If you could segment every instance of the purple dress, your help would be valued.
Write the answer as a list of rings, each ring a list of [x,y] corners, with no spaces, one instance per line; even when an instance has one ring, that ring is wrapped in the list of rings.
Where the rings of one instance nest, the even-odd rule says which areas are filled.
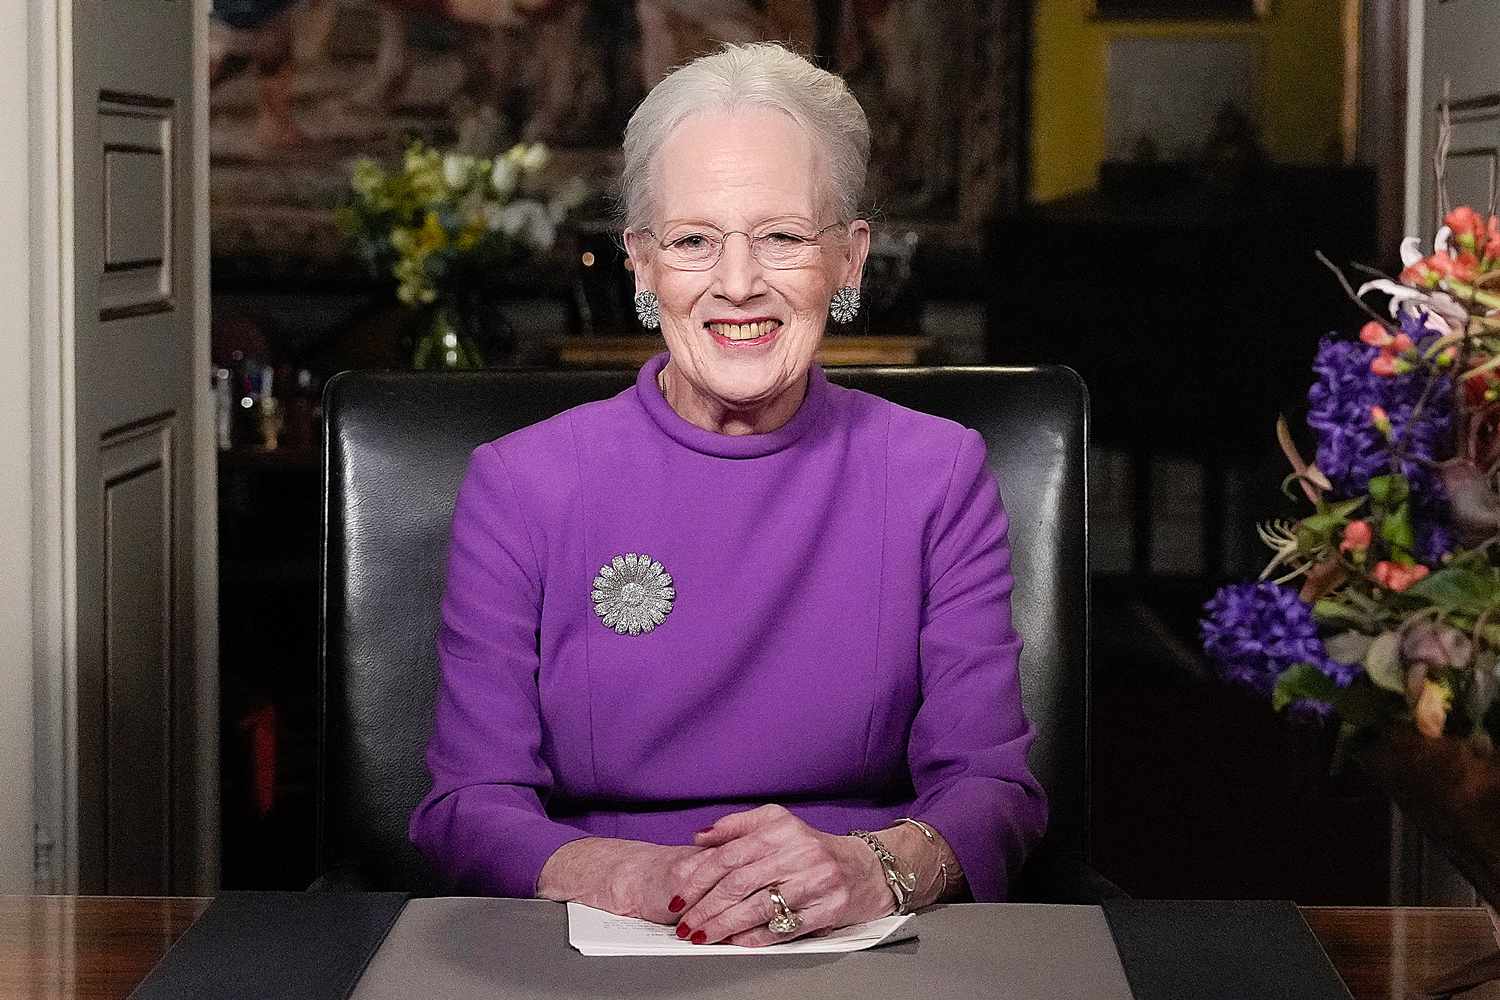
[[[948,840],[978,901],[1004,900],[1009,878],[1046,826],[1045,796],[1026,764],[1033,733],[1021,707],[1006,516],[977,431],[830,383],[813,365],[805,399],[791,420],[771,433],[729,437],[697,428],[672,411],[654,381],[668,356],[661,353],[640,370],[635,386],[608,400],[585,404],[477,448],[457,496],[439,643],[441,675],[427,759],[434,785],[411,817],[410,839],[459,891],[529,897],[546,858],[568,841],[592,835],[679,845],[726,813],[777,801],[820,830],[880,829],[902,815],[926,820]]]

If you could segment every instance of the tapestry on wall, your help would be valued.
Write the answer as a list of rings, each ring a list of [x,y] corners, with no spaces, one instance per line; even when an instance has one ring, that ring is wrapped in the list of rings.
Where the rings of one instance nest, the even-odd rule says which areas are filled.
[[[215,262],[269,278],[302,276],[309,265],[333,268],[350,263],[332,214],[346,193],[350,166],[359,155],[395,160],[413,139],[487,156],[518,141],[545,142],[552,150],[550,178],[582,177],[596,195],[590,226],[607,229],[622,126],[646,89],[674,66],[726,40],[780,39],[846,76],[869,115],[875,137],[867,202],[880,218],[945,245],[976,250],[981,223],[994,211],[1018,205],[1023,184],[1024,4],[1009,0],[634,0],[214,0],[211,54],[211,213]]]

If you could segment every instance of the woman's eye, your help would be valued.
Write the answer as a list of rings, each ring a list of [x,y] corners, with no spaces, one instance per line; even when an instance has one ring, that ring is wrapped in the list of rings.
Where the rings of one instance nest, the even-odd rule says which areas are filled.
[[[669,245],[675,249],[688,250],[703,250],[709,245],[708,237],[701,234],[687,234],[674,238]]]
[[[806,242],[807,238],[795,234],[783,232],[773,232],[763,236],[762,239],[773,245],[777,244],[788,245],[798,244]]]

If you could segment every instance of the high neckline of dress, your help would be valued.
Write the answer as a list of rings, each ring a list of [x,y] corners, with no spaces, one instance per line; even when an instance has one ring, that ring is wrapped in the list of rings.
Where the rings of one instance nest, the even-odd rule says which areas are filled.
[[[826,399],[827,380],[818,364],[809,365],[807,390],[797,412],[781,427],[766,433],[739,435],[719,434],[694,425],[675,412],[661,391],[656,379],[669,360],[669,352],[663,352],[648,360],[638,373],[635,389],[639,402],[658,427],[673,440],[692,450],[713,456],[739,459],[760,457],[781,451],[798,441],[817,419]]]

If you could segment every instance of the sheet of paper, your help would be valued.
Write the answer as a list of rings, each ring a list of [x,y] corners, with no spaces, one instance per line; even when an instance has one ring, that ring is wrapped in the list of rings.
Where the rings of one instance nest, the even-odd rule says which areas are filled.
[[[674,927],[635,918],[623,917],[570,901],[567,905],[569,943],[586,956],[688,955],[779,955],[850,952],[917,937],[912,916],[893,916],[843,928],[823,936],[798,938],[781,944],[752,948],[724,944],[698,945],[677,938]]]

